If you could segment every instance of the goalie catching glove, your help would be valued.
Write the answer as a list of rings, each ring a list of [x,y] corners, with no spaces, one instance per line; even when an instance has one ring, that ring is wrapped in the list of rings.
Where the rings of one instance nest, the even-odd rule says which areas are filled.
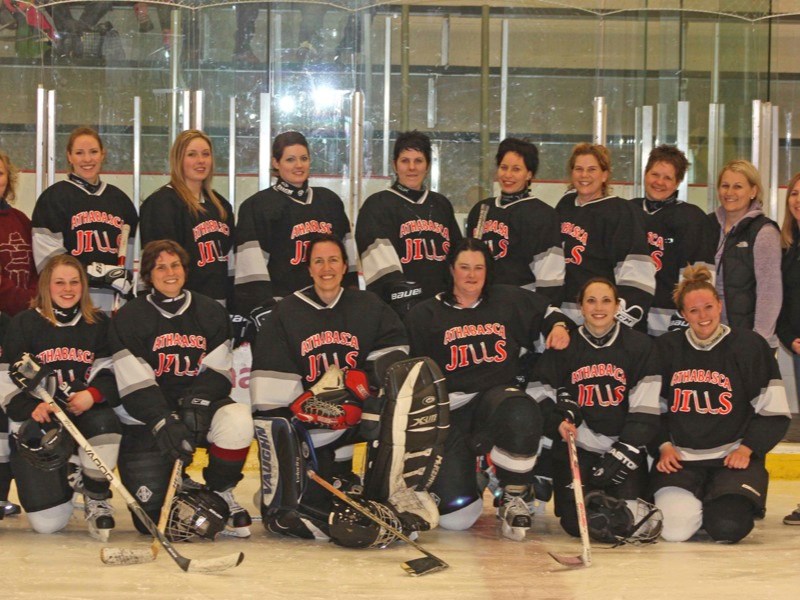
[[[360,422],[363,402],[371,396],[365,372],[355,369],[344,371],[334,366],[329,368],[318,382],[292,402],[290,408],[295,417],[308,427],[340,430],[355,426]]]
[[[110,288],[124,296],[130,296],[133,286],[131,273],[122,266],[105,264],[100,262],[92,262],[86,268],[90,287]]]
[[[594,471],[591,478],[591,484],[596,487],[603,488],[613,485],[618,485],[624,482],[630,474],[638,468],[641,450],[631,445],[617,441],[611,447],[602,457],[598,466]]]

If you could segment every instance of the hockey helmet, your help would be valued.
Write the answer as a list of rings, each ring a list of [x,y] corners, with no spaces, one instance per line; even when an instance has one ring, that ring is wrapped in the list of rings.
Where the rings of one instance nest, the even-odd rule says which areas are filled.
[[[14,435],[17,450],[22,457],[37,468],[46,471],[55,471],[64,466],[75,451],[75,443],[73,439],[60,422],[41,424],[29,418],[23,423]]]
[[[351,548],[385,548],[398,539],[395,534],[370,519],[349,504],[338,498],[334,498],[332,511],[329,516],[329,532],[331,540],[339,546]],[[365,509],[396,529],[401,530],[402,525],[396,513],[387,505],[374,501],[368,501],[356,496],[350,497]]]
[[[173,500],[166,526],[166,535],[172,542],[185,541],[196,538],[204,538],[212,540],[224,529],[230,515],[230,510],[226,501],[215,492],[205,489],[183,491],[177,494]]]
[[[663,527],[663,515],[657,507],[641,499],[634,500],[636,514],[629,508],[628,501],[611,496],[599,489],[588,493],[585,499],[588,526],[590,537],[595,540],[602,543],[609,543],[617,546],[630,543],[639,545],[653,543],[657,541]]]

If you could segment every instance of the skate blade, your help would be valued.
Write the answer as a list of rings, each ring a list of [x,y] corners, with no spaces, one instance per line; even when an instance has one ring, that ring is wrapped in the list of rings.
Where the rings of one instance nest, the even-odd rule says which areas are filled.
[[[88,531],[91,538],[106,544],[109,540],[111,529],[100,529],[89,527]]]
[[[230,537],[244,539],[251,537],[251,531],[249,526],[243,527],[234,527],[226,525],[225,529],[219,534],[226,537]]]
[[[513,527],[506,525],[504,522],[501,527],[501,532],[503,537],[515,541],[520,542],[525,540],[528,529],[527,527]]]
[[[411,576],[420,576],[440,571],[449,567],[449,565],[443,561],[439,560],[435,558],[427,556],[407,561],[400,566]]]

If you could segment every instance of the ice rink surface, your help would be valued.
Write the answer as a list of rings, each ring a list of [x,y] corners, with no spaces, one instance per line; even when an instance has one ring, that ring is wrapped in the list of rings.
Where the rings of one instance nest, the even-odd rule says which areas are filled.
[[[581,543],[563,533],[549,506],[547,514],[537,516],[525,542],[519,543],[499,538],[499,527],[488,499],[484,513],[474,528],[465,532],[436,531],[423,534],[419,540],[427,549],[450,564],[449,569],[414,579],[400,569],[403,562],[423,555],[403,543],[384,550],[348,550],[326,543],[280,538],[267,534],[257,521],[250,539],[221,538],[216,542],[178,544],[179,551],[190,558],[208,558],[239,551],[246,553],[241,566],[220,574],[184,574],[163,551],[154,563],[123,567],[105,566],[98,557],[102,544],[89,538],[80,509],[64,532],[43,536],[30,531],[25,515],[0,520],[0,598],[73,599],[304,599],[400,599],[404,600],[483,599],[634,599],[639,600],[740,599],[800,599],[800,528],[782,525],[782,518],[800,502],[800,481],[776,481],[770,484],[767,515],[739,545],[718,545],[704,538],[682,544],[659,543],[648,547],[594,548],[591,568],[569,570],[554,562],[546,552],[579,555]],[[109,546],[147,548],[149,540],[135,532],[126,508],[115,498],[117,526]],[[250,473],[237,489],[237,499],[250,510],[257,479]]]

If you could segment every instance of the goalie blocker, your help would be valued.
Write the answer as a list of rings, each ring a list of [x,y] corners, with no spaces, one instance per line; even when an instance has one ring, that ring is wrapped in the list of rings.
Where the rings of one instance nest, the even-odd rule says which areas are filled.
[[[438,473],[444,442],[449,426],[449,400],[438,367],[428,358],[401,361],[387,369],[379,436],[369,447],[365,489],[342,480],[338,484],[351,495],[408,532],[429,530],[438,524],[438,512],[434,501],[427,491]],[[256,418],[255,423],[261,469],[261,511],[265,528],[274,533],[309,539],[331,539],[339,545],[350,547],[385,547],[397,538],[373,522],[361,522],[343,503],[335,502],[329,512],[323,513],[303,501],[308,484],[305,473],[309,467],[317,469],[314,446],[303,424],[282,418]],[[356,430],[351,429],[354,435],[346,437],[351,444]],[[336,392],[328,387],[324,393]]]

